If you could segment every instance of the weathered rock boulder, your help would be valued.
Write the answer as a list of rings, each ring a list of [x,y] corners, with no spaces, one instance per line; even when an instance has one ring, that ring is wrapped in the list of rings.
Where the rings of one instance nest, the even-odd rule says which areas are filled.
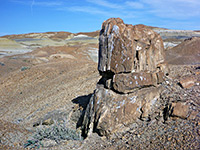
[[[124,128],[133,123],[138,119],[144,119],[146,120],[150,118],[154,111],[155,114],[156,109],[154,109],[160,106],[159,102],[160,94],[162,87],[156,88],[157,87],[152,87],[145,89],[138,90],[132,93],[128,94],[118,94],[113,91],[109,89],[105,89],[103,85],[98,85],[89,103],[85,113],[83,125],[84,131],[84,135],[87,135],[89,131],[90,132],[96,132],[101,135],[108,135],[116,131]]]
[[[112,18],[107,20],[103,23],[102,28],[100,32],[99,45],[99,61],[98,70],[101,72],[106,72],[110,71],[114,73],[118,73],[125,72],[129,73],[130,72],[151,71],[152,72],[157,70],[158,65],[164,62],[164,49],[163,42],[161,36],[152,30],[143,25],[134,25],[136,26],[126,24],[119,18]]]
[[[195,77],[190,75],[190,77],[188,74],[187,76],[183,76],[180,80],[180,83],[183,88],[190,88],[195,85],[196,80]]]
[[[125,24],[120,18],[111,18],[104,22],[100,33],[99,44],[99,60],[98,69],[103,78],[109,79],[113,79],[111,83],[111,87],[115,90],[123,93],[130,92],[136,88],[139,88],[153,85],[155,86],[162,81],[163,76],[166,72],[166,66],[164,63],[164,50],[162,38],[161,39],[160,35],[143,25],[129,25]],[[137,76],[140,80],[137,80]]]
[[[179,102],[175,103],[172,103],[172,107],[171,114],[172,117],[177,117],[181,118],[186,119],[189,113],[189,106],[183,103]]]
[[[134,26],[125,24],[120,18],[111,18],[104,22],[100,33],[99,44],[99,58],[98,69],[102,77],[98,83],[93,95],[91,98],[84,115],[83,122],[83,135],[87,135],[91,132],[96,132],[100,135],[108,135],[114,132],[119,131],[133,123],[138,119],[143,120],[148,120],[157,112],[161,105],[160,100],[160,94],[162,90],[162,86],[159,84],[163,82],[167,68],[164,62],[164,51],[162,39],[158,34],[143,25],[138,25]]]

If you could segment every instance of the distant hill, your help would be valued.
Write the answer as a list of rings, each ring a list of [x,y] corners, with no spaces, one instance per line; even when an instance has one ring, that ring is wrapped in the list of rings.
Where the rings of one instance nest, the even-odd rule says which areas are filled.
[[[69,41],[76,41],[89,40],[93,38],[95,38],[97,41],[98,43],[98,38],[100,30],[96,30],[98,31],[88,32],[84,32],[74,33],[62,31],[57,32],[53,32],[35,33],[20,34],[6,35],[1,37],[11,39],[13,40],[22,39],[44,39],[57,41],[59,42],[64,40],[64,41],[68,40]],[[164,42],[164,45],[166,49],[168,49],[177,45],[184,41],[186,39],[188,39],[194,37],[200,37],[200,30],[194,30],[196,31],[190,30],[175,30],[157,27],[151,26],[142,25],[150,29],[151,29],[160,34]]]
[[[99,30],[92,32],[86,32],[72,33],[63,31],[57,32],[51,32],[37,33],[33,33],[21,34],[17,34],[9,35],[1,36],[4,38],[13,39],[17,39],[32,38],[36,38],[40,39],[43,38],[58,39],[64,39],[69,38],[69,36],[85,35],[92,37],[96,37],[99,36]]]

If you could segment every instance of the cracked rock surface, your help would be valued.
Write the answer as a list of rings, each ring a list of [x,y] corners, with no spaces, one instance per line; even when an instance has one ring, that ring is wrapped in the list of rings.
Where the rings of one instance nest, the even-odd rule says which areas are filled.
[[[163,42],[160,36],[152,30],[143,25],[138,25],[134,26],[125,24],[120,18],[111,18],[104,22],[100,31],[99,46],[99,60],[98,69],[102,78],[98,83],[95,91],[86,110],[83,122],[83,135],[93,132],[96,132],[100,135],[104,135],[108,136],[118,131],[123,130],[132,123],[137,121],[137,119],[148,120],[152,119],[153,112],[159,116],[162,110],[158,108],[161,106],[160,95],[163,87],[159,85],[164,81],[166,66],[164,63],[164,51]]]

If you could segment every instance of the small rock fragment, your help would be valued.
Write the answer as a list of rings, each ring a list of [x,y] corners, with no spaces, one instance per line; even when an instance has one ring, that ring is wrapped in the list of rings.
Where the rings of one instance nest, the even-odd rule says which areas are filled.
[[[184,104],[185,103],[179,102],[175,103],[172,103],[172,115],[171,113],[172,117],[180,117],[178,118],[186,119],[188,115],[189,111],[189,106]]]
[[[195,119],[197,115],[199,112],[197,111],[192,111],[189,117],[187,118],[190,120]]]
[[[195,85],[196,80],[195,79],[193,76],[184,76],[186,77],[182,77],[180,80],[180,83],[183,88],[190,88]]]
[[[50,125],[54,123],[54,121],[50,118],[48,119],[43,121],[42,124],[43,125]]]

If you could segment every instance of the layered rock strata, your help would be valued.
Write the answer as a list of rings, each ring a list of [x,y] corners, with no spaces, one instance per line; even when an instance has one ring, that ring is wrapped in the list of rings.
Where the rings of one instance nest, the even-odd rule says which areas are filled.
[[[163,42],[160,35],[142,25],[127,25],[119,18],[111,18],[104,22],[100,31],[99,46],[99,58],[98,69],[102,77],[97,85],[97,87],[87,107],[83,121],[83,134],[87,135],[89,131],[97,132],[101,135],[107,135],[120,130],[124,127],[134,122],[138,119],[146,120],[150,119],[152,113],[156,113],[156,108],[160,106],[160,102],[159,99],[162,88],[159,84],[163,82],[163,78],[167,71],[166,66],[164,63],[164,51]]]

